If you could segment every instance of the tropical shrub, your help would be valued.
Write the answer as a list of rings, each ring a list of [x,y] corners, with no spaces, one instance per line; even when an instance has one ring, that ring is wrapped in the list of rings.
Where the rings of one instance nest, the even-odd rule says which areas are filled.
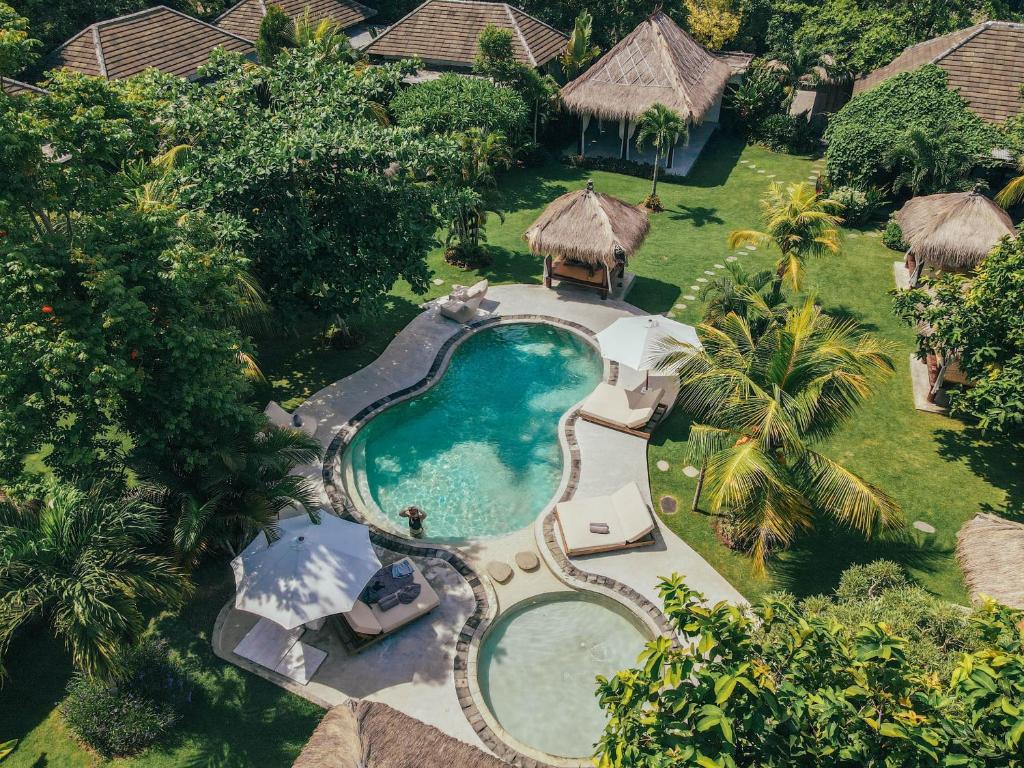
[[[802,611],[803,605],[772,597],[751,612],[724,602],[711,606],[677,575],[659,584],[667,618],[684,639],[678,647],[666,636],[649,642],[635,667],[598,680],[598,698],[609,719],[596,751],[599,768],[784,768],[790,766],[861,766],[1018,768],[1024,764],[1024,658],[1020,612],[988,602],[970,618],[975,639],[953,664],[950,676],[943,678],[917,664],[912,640],[883,621],[866,620],[848,625],[826,613]]]
[[[847,186],[835,187],[828,195],[841,206],[843,220],[845,225],[856,227],[863,226],[873,221],[878,213],[883,203],[883,199],[878,191],[874,189],[863,190]]]
[[[881,186],[889,183],[892,148],[904,143],[909,128],[914,127],[936,145],[936,152],[950,152],[971,159],[971,166],[984,166],[993,149],[1006,143],[999,130],[970,111],[959,93],[947,88],[947,74],[937,66],[928,65],[916,71],[897,75],[866,92],[857,95],[834,116],[825,132],[827,169],[829,177],[838,183],[860,186]]]
[[[951,409],[953,413],[976,419],[982,428],[1003,432],[1017,429],[1024,424],[1024,312],[1024,243],[1019,239],[1002,241],[984,260],[973,278],[947,274],[934,279],[925,279],[919,288],[896,293],[894,302],[897,313],[912,325],[926,324],[931,333],[919,333],[917,339],[919,354],[937,353],[944,357],[957,359],[959,367],[972,383],[970,389],[949,391]]]
[[[794,153],[805,153],[820,149],[821,130],[820,123],[814,120],[809,121],[803,116],[794,116],[784,112],[769,115],[751,127],[751,136],[758,142],[775,151]]]
[[[783,85],[776,73],[767,66],[764,59],[754,59],[743,79],[737,84],[728,86],[725,103],[745,131],[754,132],[767,117],[781,112],[786,98]]]
[[[529,124],[529,109],[521,96],[512,89],[497,85],[486,79],[465,77],[448,73],[437,79],[414,85],[399,92],[389,104],[399,126],[414,128],[419,126],[425,134],[438,133],[459,133],[474,128],[501,133],[508,137],[526,138]]]
[[[882,234],[882,243],[887,247],[893,250],[904,252],[908,249],[908,245],[903,239],[903,235],[901,227],[894,217],[890,217]]]
[[[171,658],[166,644],[161,641],[146,639],[125,653],[119,665],[121,671],[112,681],[75,674],[69,684],[60,711],[66,724],[82,741],[105,757],[128,756],[136,754],[158,742],[169,734],[192,699],[192,687],[185,669]]]

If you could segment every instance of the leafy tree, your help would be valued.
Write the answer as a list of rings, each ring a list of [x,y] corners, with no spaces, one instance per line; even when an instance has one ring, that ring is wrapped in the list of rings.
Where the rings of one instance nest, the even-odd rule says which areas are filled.
[[[293,23],[281,7],[275,4],[267,4],[266,12],[260,24],[257,38],[255,44],[258,57],[260,62],[266,65],[272,64],[279,54],[286,49],[296,47],[295,30]]]
[[[788,281],[793,290],[799,290],[806,258],[838,253],[840,249],[840,207],[838,203],[817,193],[811,185],[803,182],[784,186],[774,181],[761,202],[763,230],[735,230],[729,233],[728,241],[730,249],[752,244],[775,245],[781,255],[775,266],[776,276],[773,291],[779,292],[784,281]]]
[[[686,138],[688,131],[687,123],[676,113],[661,103],[656,103],[643,113],[638,122],[636,138],[637,148],[643,147],[647,142],[651,143],[655,151],[655,159],[652,176],[652,191],[646,202],[648,208],[661,209],[657,196],[657,186],[658,166],[662,156],[666,156],[680,137]]]
[[[24,456],[50,445],[49,466],[64,477],[119,470],[126,450],[132,457],[193,463],[255,417],[246,404],[249,343],[236,328],[240,315],[255,302],[245,260],[230,244],[233,221],[183,210],[168,189],[165,169],[147,160],[155,148],[152,105],[129,93],[126,85],[70,74],[57,74],[45,96],[0,102],[0,172],[7,181],[0,192],[0,205],[9,229],[0,244],[5,266],[0,279],[0,474],[11,482],[21,473]]]
[[[460,133],[474,128],[504,134],[513,145],[526,134],[529,117],[529,110],[524,100],[516,91],[480,78],[469,78],[449,73],[436,79],[411,86],[400,91],[390,103],[390,109],[400,127],[420,128],[424,134]]]
[[[461,187],[453,192],[446,206],[450,213],[448,245],[456,244],[449,255],[460,263],[471,263],[480,259],[480,245],[487,240],[484,232],[489,211],[501,215],[488,193],[495,185],[495,171],[510,166],[512,158],[505,136],[498,133],[471,129],[456,136],[461,158]]]
[[[741,20],[732,0],[685,0],[688,27],[691,34],[697,42],[714,51],[721,50],[736,37],[739,32]]]
[[[0,75],[11,76],[18,74],[32,64],[36,58],[36,50],[40,45],[40,41],[29,37],[29,21],[7,4],[0,2]]]
[[[55,636],[64,643],[76,668],[89,675],[109,676],[116,672],[120,652],[138,640],[146,626],[144,610],[147,606],[176,607],[188,592],[187,580],[168,558],[149,553],[161,534],[158,510],[143,503],[109,498],[101,485],[86,492],[68,484],[52,483],[41,500],[17,504],[5,499],[0,505],[0,659],[4,655],[15,632],[32,620],[47,620]]]
[[[922,128],[913,125],[887,150],[884,160],[886,168],[895,175],[891,184],[894,193],[905,189],[913,195],[928,194],[959,189],[966,183],[975,161],[958,146],[949,144],[940,136],[932,135]]]
[[[598,746],[596,764],[602,768],[710,768],[781,768],[785,766],[900,766],[906,768],[953,766],[1018,768],[1024,764],[1022,745],[1024,734],[1024,654],[1021,649],[1020,612],[988,602],[972,619],[979,635],[978,647],[963,655],[949,678],[942,680],[916,665],[909,640],[881,621],[846,625],[827,615],[806,614],[789,601],[770,598],[752,612],[723,602],[710,606],[677,575],[662,581],[659,588],[668,618],[683,640],[678,647],[666,636],[649,642],[635,667],[598,681],[598,697],[609,720]]]
[[[228,446],[210,455],[206,463],[191,471],[184,466],[167,470],[156,469],[143,476],[138,492],[140,497],[168,511],[173,527],[171,538],[178,562],[191,569],[209,552],[222,549],[234,555],[256,535],[262,533],[271,541],[278,537],[277,521],[279,514],[289,507],[305,510],[314,521],[318,518],[315,486],[308,479],[291,473],[296,467],[315,464],[323,454],[318,441],[297,430],[269,427],[245,433]]]
[[[890,177],[886,161],[890,148],[900,143],[910,125],[927,135],[935,152],[973,159],[976,167],[987,164],[993,148],[1007,145],[1007,140],[996,127],[987,123],[970,111],[961,95],[947,87],[947,75],[940,67],[927,65],[918,70],[894,76],[868,91],[858,94],[834,116],[825,133],[828,146],[826,154],[828,175],[832,182],[862,187],[887,185]]]
[[[586,10],[582,10],[576,18],[566,48],[560,56],[559,61],[567,80],[573,79],[588,67],[600,54],[601,50],[599,46],[592,44],[593,26],[593,16]]]
[[[784,89],[784,85],[777,72],[763,59],[756,59],[752,63],[744,77],[739,83],[728,86],[727,102],[741,123],[749,130],[756,130],[765,118],[781,112],[787,96]]]
[[[680,383],[679,403],[693,420],[689,441],[692,457],[704,470],[703,485],[710,492],[712,512],[725,512],[736,531],[738,543],[750,551],[759,572],[772,552],[791,543],[800,531],[811,528],[816,517],[826,515],[869,536],[902,522],[899,505],[881,490],[812,447],[833,433],[872,392],[878,380],[893,371],[893,364],[886,345],[860,332],[855,323],[832,320],[809,300],[802,307],[789,310],[784,321],[755,336],[749,321],[733,313],[714,326],[700,325],[703,350],[697,354],[683,345],[669,345],[660,364],[661,369],[676,372]]]
[[[973,385],[967,390],[950,392],[950,405],[954,413],[977,419],[982,428],[1000,432],[1012,431],[1024,424],[1024,312],[1024,243],[1019,239],[1002,241],[988,256],[972,279],[948,273],[932,280],[925,279],[918,288],[895,293],[895,310],[911,324],[925,323],[931,333],[919,333],[917,341],[920,356],[935,353],[946,359],[954,359]]]
[[[418,129],[380,124],[376,107],[389,105],[411,67],[409,63],[368,68],[336,60],[330,50],[311,45],[279,58],[272,69],[254,68],[240,56],[216,51],[205,73],[214,80],[205,86],[163,79],[157,87],[173,92],[161,117],[166,143],[191,145],[175,176],[184,200],[202,210],[236,216],[246,224],[240,234],[252,259],[253,271],[282,323],[294,324],[306,315],[326,319],[347,317],[374,305],[402,277],[420,292],[427,287],[426,253],[436,244],[435,233],[444,220],[438,206],[445,192],[440,188],[456,179],[459,168],[455,145],[449,138],[423,135]]]

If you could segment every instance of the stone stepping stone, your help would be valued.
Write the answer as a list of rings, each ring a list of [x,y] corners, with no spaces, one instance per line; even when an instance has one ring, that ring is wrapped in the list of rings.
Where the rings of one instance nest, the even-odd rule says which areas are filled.
[[[670,496],[662,496],[659,502],[661,509],[664,514],[673,514],[678,511],[678,503],[676,499]]]
[[[687,306],[686,304],[678,304],[677,303],[676,308],[680,310],[685,310]]]
[[[752,252],[757,250],[757,246],[755,245],[751,245],[746,247]]]
[[[699,278],[697,278],[697,282],[700,283],[706,283],[708,282],[707,278],[701,277]]]
[[[699,470],[695,467],[691,465],[687,465],[683,470],[684,475],[691,478],[695,478],[699,476]]]
[[[713,265],[716,270],[720,270],[725,268],[726,267],[722,264],[720,263],[716,263]]]
[[[716,273],[712,270],[704,270],[704,274],[707,275],[712,276]]]
[[[776,174],[769,174],[768,173],[767,178],[776,178]]]
[[[537,570],[540,566],[540,562],[536,554],[531,551],[521,551],[515,554],[515,562],[520,569],[526,572],[532,572]]]
[[[818,175],[814,174],[807,176],[807,179],[813,181],[817,181],[818,177]]]
[[[444,280],[439,278],[435,278],[432,282],[435,286],[439,286],[444,284]]]
[[[666,472],[671,468],[668,462],[664,460],[659,460],[656,464],[657,469],[662,472]]]
[[[507,583],[513,576],[513,569],[507,563],[500,561],[491,561],[486,567],[488,574],[497,582],[503,584]]]
[[[739,259],[735,256],[729,255],[731,256],[726,257],[726,261],[729,262],[735,262]]]
[[[931,535],[936,533],[936,528],[932,525],[924,521],[918,520],[912,524],[915,529],[925,534]]]
[[[684,295],[684,299],[688,301],[692,301],[696,300],[696,296],[692,295]]]
[[[757,172],[759,174],[764,174],[766,173],[765,170],[761,169],[758,169]]]
[[[749,164],[749,160],[743,159],[739,160],[740,164]]]

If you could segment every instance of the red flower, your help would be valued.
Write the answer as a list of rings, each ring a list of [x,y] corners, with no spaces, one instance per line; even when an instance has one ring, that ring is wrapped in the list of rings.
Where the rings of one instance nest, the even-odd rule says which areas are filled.
[[[45,314],[53,314],[54,310],[52,306],[48,305],[43,305],[41,309],[41,311]]]
[[[131,359],[133,360],[137,360],[138,358],[138,353],[137,349],[133,349],[130,354]]]
[[[8,236],[8,232],[5,230],[0,230],[0,238],[4,238]]]

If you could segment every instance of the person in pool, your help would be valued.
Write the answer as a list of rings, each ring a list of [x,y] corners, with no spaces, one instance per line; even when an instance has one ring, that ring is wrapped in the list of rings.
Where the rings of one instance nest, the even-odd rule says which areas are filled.
[[[411,535],[418,538],[423,536],[423,521],[427,518],[427,514],[419,508],[415,506],[410,506],[400,512],[400,517],[407,518],[410,532]]]

